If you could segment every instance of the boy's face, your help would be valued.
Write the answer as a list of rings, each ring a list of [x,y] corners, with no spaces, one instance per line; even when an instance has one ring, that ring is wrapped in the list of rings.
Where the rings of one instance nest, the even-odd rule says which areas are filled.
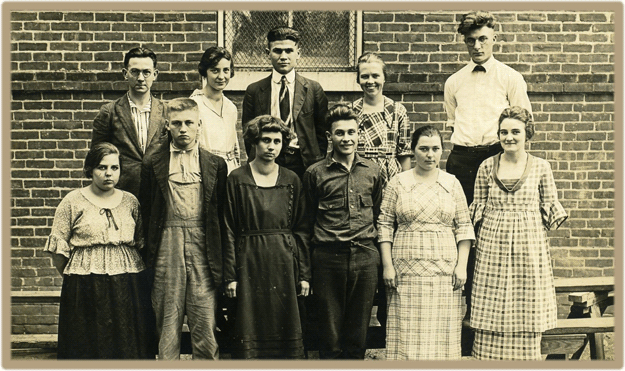
[[[290,72],[295,67],[300,56],[299,46],[292,40],[278,40],[270,43],[269,47],[266,51],[271,61],[273,68],[279,73],[284,75]]]
[[[177,111],[170,112],[170,118],[166,125],[167,130],[169,130],[174,144],[177,148],[185,150],[192,148],[196,141],[200,123],[199,118],[199,114],[197,109],[189,109],[191,110]]]
[[[358,141],[358,125],[356,120],[340,120],[335,122],[331,126],[331,132],[327,134],[328,140],[332,142],[333,150],[344,156],[350,156],[356,149]]]
[[[492,28],[485,26],[471,31],[465,35],[464,40],[469,54],[472,60],[477,64],[482,64],[489,60],[493,52],[493,46],[497,38],[497,36]]]

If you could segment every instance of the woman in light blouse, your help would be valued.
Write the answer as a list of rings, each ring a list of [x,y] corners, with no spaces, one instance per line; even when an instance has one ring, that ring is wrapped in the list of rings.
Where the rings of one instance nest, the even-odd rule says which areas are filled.
[[[53,264],[63,276],[59,313],[58,334],[58,359],[154,359],[155,353],[153,312],[150,299],[149,280],[139,251],[143,246],[139,203],[132,194],[115,188],[121,172],[118,150],[114,145],[104,142],[94,146],[87,154],[84,165],[84,173],[93,180],[89,186],[71,191],[63,199],[57,207],[51,233],[43,250],[52,254]]]

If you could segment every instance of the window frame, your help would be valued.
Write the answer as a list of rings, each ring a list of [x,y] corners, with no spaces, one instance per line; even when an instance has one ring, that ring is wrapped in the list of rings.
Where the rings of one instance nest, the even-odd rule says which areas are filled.
[[[321,71],[315,72],[304,71],[303,72],[297,71],[303,76],[319,82],[325,91],[362,91],[356,80],[356,71],[326,72]],[[261,79],[267,77],[268,71],[253,71],[241,69],[235,67],[236,71],[235,76],[230,82],[225,91],[245,91],[248,85]],[[356,10],[356,38],[354,48],[354,65],[356,65],[358,57],[362,54],[363,46],[363,19],[362,10]],[[217,12],[217,46],[225,47],[225,11],[221,10]]]

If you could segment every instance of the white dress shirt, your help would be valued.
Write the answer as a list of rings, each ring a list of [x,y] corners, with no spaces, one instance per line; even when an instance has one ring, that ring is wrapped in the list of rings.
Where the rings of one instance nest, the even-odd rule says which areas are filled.
[[[280,118],[279,96],[281,87],[281,79],[283,75],[279,73],[274,69],[272,72],[271,97],[271,114],[272,116]],[[289,73],[285,75],[287,80],[287,88],[289,96],[290,110],[290,116],[293,118],[292,121],[296,120],[293,116],[293,106],[295,87],[295,71],[293,68]]]
[[[513,106],[520,106],[532,113],[531,104],[527,95],[527,85],[519,72],[492,57],[482,65],[487,72],[478,71],[474,72],[475,62],[471,61],[464,67],[447,79],[444,91],[444,104],[447,115],[447,127],[454,127],[451,139],[452,144],[466,146],[491,145],[499,141],[497,136],[499,116],[505,108]]]

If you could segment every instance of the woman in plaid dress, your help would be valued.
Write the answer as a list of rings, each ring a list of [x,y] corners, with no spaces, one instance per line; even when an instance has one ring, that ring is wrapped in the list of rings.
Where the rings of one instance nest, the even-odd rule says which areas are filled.
[[[380,165],[383,179],[385,184],[396,174],[411,168],[410,124],[407,116],[407,112],[404,106],[383,95],[383,90],[386,74],[386,65],[380,57],[373,53],[365,53],[358,59],[357,68],[357,81],[363,90],[364,96],[353,103],[352,108],[358,116],[359,134],[358,154],[363,157],[371,159]]]
[[[543,331],[556,327],[557,312],[555,291],[546,231],[560,226],[568,216],[557,198],[557,192],[550,164],[546,161],[528,154],[525,150],[525,142],[533,136],[532,114],[521,107],[512,107],[504,110],[500,117],[498,135],[504,151],[484,161],[479,168],[475,185],[474,200],[470,207],[473,222],[477,229],[477,252],[472,297],[471,327],[475,329],[473,356],[479,359],[530,360],[541,359],[541,335]]]
[[[475,238],[465,197],[460,183],[454,176],[439,169],[438,165],[443,149],[441,133],[430,125],[416,129],[412,137],[412,146],[416,162],[415,169],[402,172],[391,179],[384,192],[378,226],[380,247],[382,255],[383,277],[389,303],[386,344],[387,360],[421,359],[428,360],[461,359],[461,326],[462,316],[461,289],[466,280],[467,273],[466,269],[468,253],[472,242]]]

